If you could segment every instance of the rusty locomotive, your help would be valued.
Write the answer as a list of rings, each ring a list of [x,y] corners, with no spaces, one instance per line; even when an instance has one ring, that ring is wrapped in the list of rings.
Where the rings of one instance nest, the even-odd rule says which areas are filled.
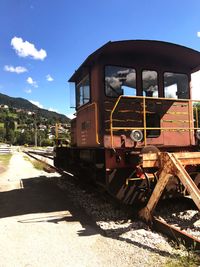
[[[190,48],[166,42],[145,40],[122,41],[108,42],[89,56],[68,81],[75,84],[76,100],[76,116],[71,122],[71,146],[66,146],[58,141],[55,150],[54,163],[56,167],[75,173],[84,179],[90,179],[105,187],[108,192],[125,204],[147,203],[161,177],[167,177],[159,192],[164,197],[172,197],[191,193],[197,206],[199,205],[199,191],[200,177],[199,172],[200,160],[199,143],[200,137],[198,101],[193,101],[191,97],[191,74],[200,69],[200,53]],[[190,183],[195,184],[196,188],[191,190]]]

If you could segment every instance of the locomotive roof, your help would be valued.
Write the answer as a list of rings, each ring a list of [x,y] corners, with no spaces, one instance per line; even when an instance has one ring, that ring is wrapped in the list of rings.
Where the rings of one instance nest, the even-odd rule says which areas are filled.
[[[84,72],[90,66],[101,57],[103,56],[116,54],[121,56],[128,55],[139,55],[143,57],[147,57],[156,58],[160,60],[165,60],[178,63],[186,67],[192,72],[194,72],[200,69],[200,52],[197,51],[190,48],[179,45],[172,43],[160,41],[148,40],[128,40],[126,41],[119,41],[109,42],[104,45],[91,54],[86,59],[75,72],[69,80],[69,82],[75,82]]]

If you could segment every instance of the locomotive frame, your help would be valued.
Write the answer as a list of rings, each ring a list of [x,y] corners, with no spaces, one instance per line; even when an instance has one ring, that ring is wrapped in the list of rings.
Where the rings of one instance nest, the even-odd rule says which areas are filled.
[[[200,159],[199,148],[200,130],[198,108],[193,103],[199,102],[191,100],[191,73],[200,69],[200,53],[192,49],[171,43],[157,41],[139,40],[109,42],[89,56],[68,81],[76,84],[76,118],[71,121],[71,147],[65,146],[59,141],[55,149],[54,163],[56,167],[69,171],[85,179],[92,180],[106,187],[107,191],[116,198],[126,204],[147,203],[158,181],[163,168],[159,163],[159,155],[163,153],[175,153],[177,158],[198,186],[200,185],[199,172]],[[175,171],[167,183],[163,197],[172,197],[185,194],[186,192]]]

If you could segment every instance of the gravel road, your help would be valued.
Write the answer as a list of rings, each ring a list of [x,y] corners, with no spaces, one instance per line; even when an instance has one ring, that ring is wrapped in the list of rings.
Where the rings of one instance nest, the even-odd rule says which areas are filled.
[[[84,205],[88,205],[91,209],[98,209],[91,203],[87,203],[83,196],[84,192],[76,191],[72,184],[68,184],[68,189],[66,190],[57,186],[58,182],[65,178],[60,177],[58,173],[48,173],[34,169],[30,161],[25,158],[23,154],[19,152],[15,152],[11,159],[8,171],[0,175],[0,231],[1,235],[0,250],[0,267],[18,267],[69,266],[93,267],[96,266],[135,266],[161,266],[170,257],[176,257],[177,253],[173,249],[162,236],[148,230],[144,225],[137,222],[134,223],[129,221],[121,227],[119,222],[98,218],[96,220],[91,219],[90,212],[85,212]],[[105,211],[110,209],[109,204],[101,206]],[[82,206],[78,204],[77,197],[82,202]],[[108,230],[105,235],[102,230]]]

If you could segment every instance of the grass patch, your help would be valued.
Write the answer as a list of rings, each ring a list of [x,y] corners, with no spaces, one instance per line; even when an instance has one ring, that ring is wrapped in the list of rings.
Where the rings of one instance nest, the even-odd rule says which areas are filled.
[[[6,154],[0,155],[0,162],[1,162],[6,165],[8,165],[11,157],[13,155],[9,153],[10,154]]]
[[[34,159],[32,159],[28,156],[24,155],[23,158],[24,156],[24,160],[29,161],[31,162],[35,169],[42,171],[45,171],[49,173],[51,172],[55,172],[55,170],[49,166],[49,165],[44,162],[39,161]]]
[[[187,255],[179,256],[175,259],[171,259],[166,262],[163,266],[164,267],[199,267],[200,265],[200,256],[193,252],[186,252]]]
[[[0,173],[4,172],[6,169],[10,161],[10,159],[12,155],[13,154],[4,154],[6,155],[2,154],[4,155],[0,155]]]
[[[56,170],[44,162],[40,162],[40,161],[35,160],[33,161],[32,162],[33,165],[36,169],[41,170],[42,170],[49,173],[54,173],[55,171]]]
[[[8,117],[16,119],[17,117],[18,119],[18,115],[15,113],[13,113],[9,112],[8,115]]]
[[[35,168],[39,170],[43,170],[47,169],[47,164],[46,163],[35,160],[33,160],[32,163],[34,167]]]
[[[23,156],[24,160],[29,161],[30,161],[30,158],[28,156],[24,155]]]

